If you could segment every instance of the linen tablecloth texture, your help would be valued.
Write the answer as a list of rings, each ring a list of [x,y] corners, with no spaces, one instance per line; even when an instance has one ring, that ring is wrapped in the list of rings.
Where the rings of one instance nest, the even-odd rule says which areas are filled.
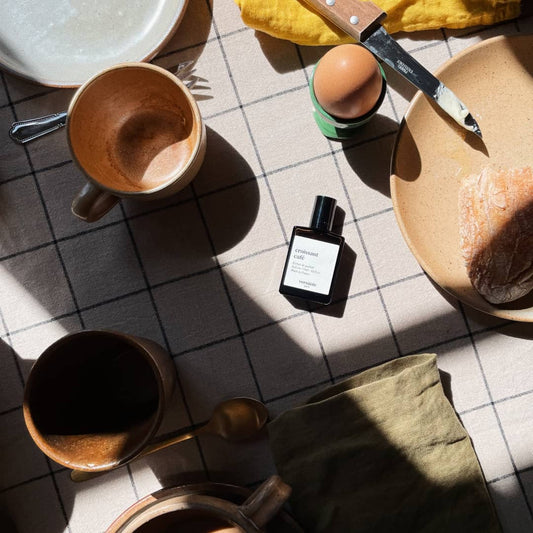
[[[520,13],[520,0],[373,0],[381,8],[388,14],[383,24],[389,33],[404,31],[408,32],[444,28],[464,28],[479,25],[488,25],[518,17]],[[235,0],[240,9],[243,22],[253,28],[278,38],[286,39],[298,44],[307,45],[333,45],[354,42],[353,38],[348,36],[318,14],[302,0]]]
[[[387,67],[387,94],[377,115],[348,141],[331,142],[316,128],[309,93],[309,78],[326,48],[298,45],[246,27],[235,0],[189,0],[182,23],[152,62],[174,73],[177,64],[192,60],[195,75],[202,79],[192,88],[207,128],[207,154],[198,176],[175,197],[153,202],[122,201],[100,221],[89,225],[70,214],[71,201],[87,181],[72,160],[65,128],[21,147],[7,136],[12,122],[67,110],[74,91],[35,85],[0,69],[0,533],[6,532],[11,521],[17,533],[102,533],[123,511],[143,497],[164,487],[209,481],[254,488],[276,471],[268,438],[236,443],[205,434],[143,458],[94,480],[73,484],[67,469],[47,458],[34,444],[23,422],[22,405],[24,387],[32,364],[48,346],[66,334],[86,329],[113,329],[155,340],[172,355],[179,378],[174,399],[160,430],[161,434],[206,423],[218,402],[242,395],[264,401],[273,419],[334,384],[385,361],[421,353],[438,353],[437,362],[445,389],[471,439],[504,533],[533,532],[533,324],[512,323],[479,313],[443,293],[427,277],[406,244],[395,218],[390,193],[390,162],[398,129],[416,90]],[[346,240],[334,303],[322,309],[294,305],[277,292],[293,227],[308,224],[316,194],[334,197],[343,213],[334,227]],[[431,72],[476,44],[495,36],[532,34],[533,19],[524,17],[489,27],[396,34],[394,38]],[[4,42],[1,32],[9,17],[0,16],[0,55],[36,45]],[[20,2],[34,13],[49,2]],[[118,1],[114,4],[134,9],[138,2]],[[77,40],[75,50],[93,45]],[[263,0],[265,5],[283,7],[280,2]],[[505,126],[511,128],[520,117],[512,117]],[[4,0],[5,12],[17,3]],[[477,102],[467,102],[475,113]],[[42,30],[53,35],[54,26]]]
[[[434,354],[419,354],[396,359],[363,372],[314,396],[304,405],[285,412],[268,425],[274,458],[281,476],[293,489],[291,504],[300,523],[310,532],[358,532],[496,533],[500,530],[478,461],[469,437],[444,393]]]

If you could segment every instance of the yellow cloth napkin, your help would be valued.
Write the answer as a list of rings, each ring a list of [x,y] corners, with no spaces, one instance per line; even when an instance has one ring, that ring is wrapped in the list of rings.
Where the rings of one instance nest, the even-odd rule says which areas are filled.
[[[268,428],[271,448],[279,474],[293,488],[290,501],[295,517],[307,533],[500,533],[500,528],[476,455],[468,435],[443,391],[435,354],[420,354],[399,358],[367,370],[329,388],[311,398],[306,404],[286,411],[272,421]]]
[[[413,31],[444,28],[462,28],[479,25],[489,25],[520,16],[520,0],[373,0],[388,14],[383,24],[389,33],[401,31]],[[250,27],[278,38],[289,40],[295,43],[305,45],[336,45],[355,41],[327,21],[326,21],[302,0],[234,0],[240,9],[243,22]]]

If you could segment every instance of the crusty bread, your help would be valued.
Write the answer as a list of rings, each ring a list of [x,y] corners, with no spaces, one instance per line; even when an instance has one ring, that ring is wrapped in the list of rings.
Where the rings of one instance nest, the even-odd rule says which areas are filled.
[[[530,167],[506,169],[487,167],[479,174],[471,175],[462,182],[459,192],[459,214],[461,247],[470,280],[479,293],[488,301],[495,304],[501,304],[515,300],[527,294],[533,287],[533,173]]]

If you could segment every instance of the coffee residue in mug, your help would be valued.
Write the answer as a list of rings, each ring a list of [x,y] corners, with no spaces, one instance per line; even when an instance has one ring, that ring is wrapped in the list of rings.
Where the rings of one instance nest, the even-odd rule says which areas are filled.
[[[63,462],[75,467],[111,466],[135,451],[154,425],[159,402],[159,386],[151,365],[138,351],[122,342],[107,337],[104,342],[98,338],[81,340],[74,346],[69,345],[69,352],[53,354],[59,360],[33,385],[29,403],[35,425],[47,444],[59,454]]]
[[[111,159],[129,185],[119,185],[118,189],[149,190],[155,188],[165,183],[185,167],[190,158],[194,148],[191,123],[180,109],[152,108],[146,108],[135,112],[121,124],[112,143]]]
[[[229,522],[216,516],[209,511],[181,510],[164,514],[156,517],[147,522],[136,529],[136,533],[171,533],[179,531],[190,533],[242,533],[244,529],[233,525]]]

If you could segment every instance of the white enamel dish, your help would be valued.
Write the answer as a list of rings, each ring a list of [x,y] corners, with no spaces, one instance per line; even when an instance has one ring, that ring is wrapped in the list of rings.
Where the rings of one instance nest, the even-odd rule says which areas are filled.
[[[189,0],[107,0],[103,2],[93,2],[89,0],[48,0],[42,3],[31,0],[0,0],[0,66],[8,72],[47,86],[64,87],[77,87],[94,74],[114,64],[130,61],[143,61],[151,59],[168,41],[181,21]]]

